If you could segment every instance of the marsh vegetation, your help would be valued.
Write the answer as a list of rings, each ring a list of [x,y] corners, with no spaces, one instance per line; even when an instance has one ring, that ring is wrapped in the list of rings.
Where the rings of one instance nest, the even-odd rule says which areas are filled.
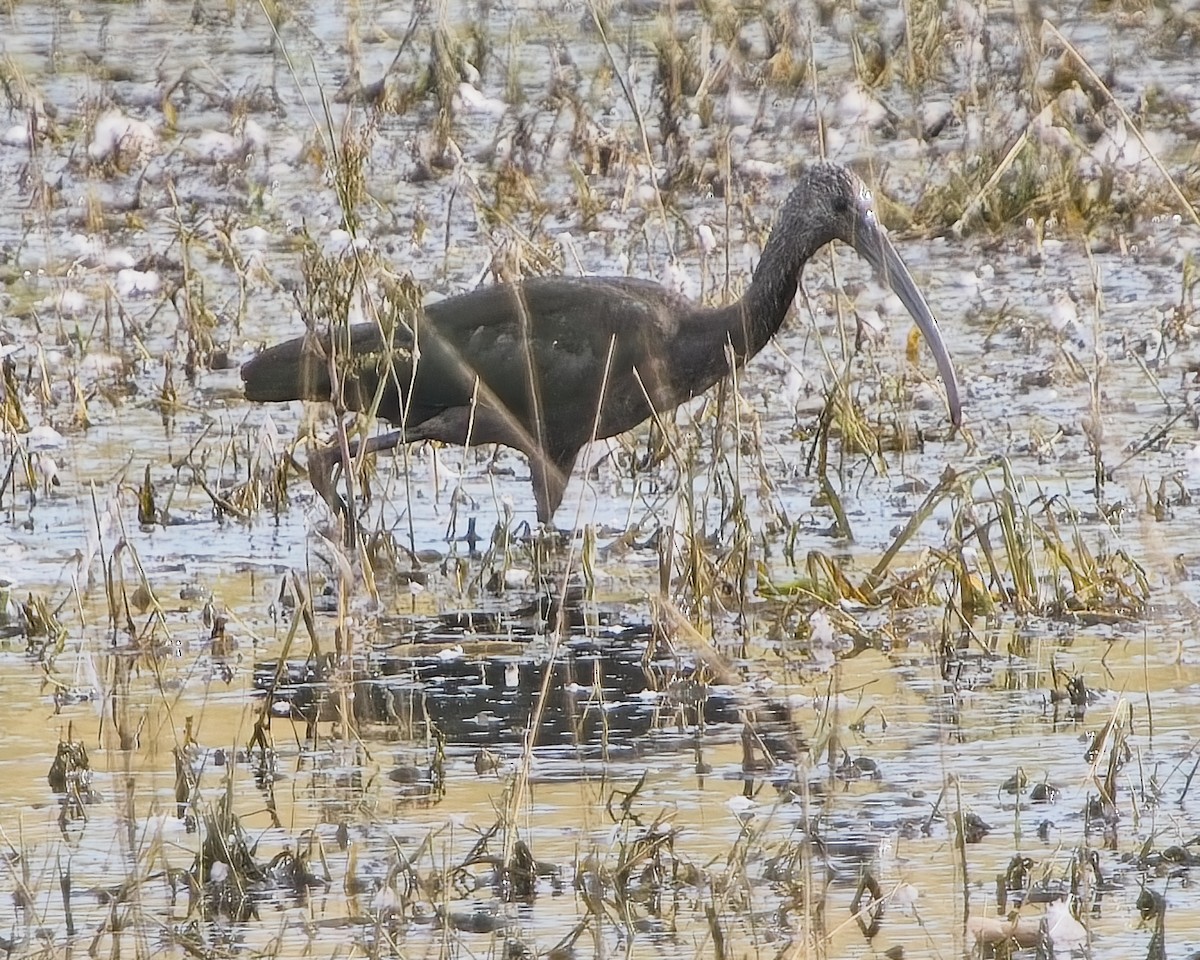
[[[222,956],[1187,957],[1200,950],[1200,915],[1190,888],[1200,849],[1195,720],[1200,683],[1196,313],[1196,14],[1184,6],[1091,2],[1080,7],[846,3],[325,4],[202,2],[7,5],[0,56],[0,557],[3,946],[14,956]],[[800,167],[823,154],[858,171],[937,316],[963,379],[965,426],[952,430],[930,356],[865,265],[835,248],[809,265],[792,317],[772,347],[673,416],[592,447],[571,476],[554,538],[537,529],[527,461],[508,448],[402,447],[347,470],[358,524],[350,542],[306,478],[308,454],[379,430],[374,416],[325,405],[252,406],[241,395],[237,367],[268,342],[354,322],[403,323],[433,298],[530,276],[585,273],[650,277],[715,305],[739,296]]]

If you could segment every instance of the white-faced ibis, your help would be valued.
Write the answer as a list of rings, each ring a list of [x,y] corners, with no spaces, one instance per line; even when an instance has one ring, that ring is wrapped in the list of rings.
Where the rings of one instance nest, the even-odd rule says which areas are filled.
[[[796,293],[803,265],[825,244],[836,239],[847,243],[868,261],[906,307],[931,348],[946,391],[951,421],[959,425],[961,412],[954,369],[931,311],[877,218],[869,191],[854,173],[831,163],[807,166],[783,206],[743,298],[719,308],[698,305],[654,282],[623,277],[539,278],[483,288],[431,304],[392,332],[390,348],[376,323],[353,324],[332,356],[330,340],[306,335],[266,349],[241,367],[246,397],[252,401],[329,400],[336,381],[347,409],[367,410],[380,395],[377,414],[400,429],[365,441],[367,451],[385,450],[406,442],[434,440],[458,444],[505,444],[529,457],[539,522],[551,523],[578,453],[590,441],[620,434],[698,395],[761,350],[781,326]],[[313,483],[335,510],[341,506],[329,479],[329,464],[318,455]]]

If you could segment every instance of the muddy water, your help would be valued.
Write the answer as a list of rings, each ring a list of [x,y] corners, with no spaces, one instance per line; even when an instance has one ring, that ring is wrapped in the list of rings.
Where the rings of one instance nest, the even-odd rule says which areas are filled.
[[[762,80],[773,27],[745,13],[736,48],[721,39],[729,21],[684,10],[670,22],[702,65],[732,63],[708,105],[689,95],[681,122],[697,172],[683,176],[664,140],[654,46],[671,32],[653,13],[614,5],[605,18],[613,58],[645,115],[654,171],[588,8],[475,7],[416,17],[408,6],[278,9],[277,36],[259,5],[25,5],[4,11],[5,128],[0,149],[3,321],[29,430],[10,430],[4,450],[34,469],[5,488],[0,551],[14,598],[41,597],[62,623],[61,649],[13,631],[3,650],[0,738],[9,901],[0,924],[21,951],[126,948],[339,956],[388,932],[404,952],[554,948],[588,914],[589,890],[608,897],[574,950],[709,956],[717,932],[740,954],[949,956],[967,947],[963,917],[996,914],[995,877],[1026,856],[1039,889],[1058,890],[1090,849],[1107,881],[1079,886],[1092,957],[1144,956],[1154,927],[1136,909],[1143,882],[1166,898],[1168,956],[1200,949],[1200,918],[1180,863],[1132,861],[1200,835],[1193,771],[1200,650],[1196,637],[1193,266],[1197,233],[1114,108],[1074,95],[1058,41],[1007,11],[941,10],[945,43],[924,86],[904,82],[903,20],[885,10],[798,7],[791,59],[817,68],[791,88]],[[658,527],[739,535],[721,510],[734,489],[745,498],[753,570],[694,611],[714,650],[669,629],[671,651],[769,736],[777,765],[748,764],[741,724],[721,716],[703,727],[662,707],[648,735],[522,752],[519,725],[496,737],[497,768],[479,767],[479,737],[445,741],[441,794],[424,789],[439,748],[411,714],[315,724],[277,711],[268,776],[247,746],[262,708],[252,667],[312,650],[306,627],[291,646],[287,585],[297,576],[332,610],[340,574],[322,506],[297,478],[285,511],[217,520],[212,500],[293,439],[314,410],[249,408],[239,397],[236,365],[263,343],[301,331],[295,303],[302,233],[336,257],[342,218],[330,178],[328,132],[361,137],[368,153],[359,237],[429,291],[461,292],[521,250],[527,268],[654,276],[718,298],[743,288],[794,164],[817,153],[818,113],[830,156],[868,171],[895,202],[913,205],[1026,137],[1047,152],[1000,179],[1000,194],[1070,164],[1073,184],[1110,184],[1112,210],[1084,230],[1034,204],[1022,215],[992,210],[966,231],[901,232],[897,241],[937,313],[964,380],[967,432],[949,438],[940,395],[905,355],[903,315],[844,250],[810,265],[794,321],[741,376],[737,438],[708,397],[678,415],[684,462],[638,472],[646,435],[591,451],[593,470],[577,469],[558,520],[597,530],[593,591],[569,637],[601,637],[601,619],[642,629],[659,615],[658,594],[688,607],[684,540],[663,576]],[[338,673],[333,694],[412,706],[438,685],[428,657],[505,667],[561,653],[527,605],[535,562],[522,546],[480,561],[457,536],[534,518],[526,463],[509,451],[412,450],[383,465],[370,517],[423,556],[421,585],[347,578],[342,616],[316,616],[318,648],[355,654],[369,677]],[[1124,551],[1145,570],[1151,602],[1139,616],[999,614],[963,625],[945,605],[960,598],[946,580],[919,606],[842,604],[830,637],[810,628],[811,605],[774,594],[804,587],[810,550],[832,555],[859,584],[947,466],[990,471],[971,488],[981,501],[1008,457],[1022,503],[1058,496],[1058,522],[1096,557]],[[1100,72],[1187,190],[1195,102],[1186,11],[1110,9],[1042,9]],[[326,886],[260,895],[255,921],[191,903],[181,878],[201,848],[194,815],[176,810],[175,748],[193,761],[201,813],[230,797],[260,861],[296,849]],[[873,458],[835,451],[832,474],[855,539],[831,537],[832,516],[807,465],[822,394],[857,336],[866,333],[850,364],[854,396],[882,423],[920,424],[926,443]],[[479,862],[448,886],[434,883],[506,814],[536,858],[554,865],[529,903],[502,903]],[[452,148],[438,142],[436,95],[419,87],[439,21],[466,46],[450,99]],[[58,741],[71,736],[88,748],[95,800],[68,817],[45,779]],[[640,895],[614,905],[612,876],[634,841],[672,829],[670,881],[647,873]],[[1085,812],[1111,755],[1088,744],[1113,719],[1123,733],[1114,837]],[[903,550],[901,569],[954,547],[954,502],[944,500]],[[892,900],[870,944],[848,908],[866,869]],[[495,219],[496,177],[508,159],[528,176],[536,198]],[[334,94],[385,76],[391,108],[374,115]],[[855,82],[855,54],[888,53],[891,71],[873,93]],[[189,341],[207,334],[231,362],[187,376]],[[485,609],[510,615],[482,626],[431,629],[422,617]],[[139,524],[136,499],[146,468],[168,524]],[[1080,716],[1051,695],[1074,675],[1096,693]],[[1017,774],[1059,792],[1039,805],[1004,788]],[[111,617],[107,596],[135,596],[141,569],[159,606],[142,597]],[[992,829],[960,849],[954,819],[972,815]],[[423,883],[405,901],[392,871],[403,856]],[[214,650],[211,615],[225,614],[235,649]],[[676,175],[665,222],[648,183]],[[382,889],[406,903],[402,922],[388,925]],[[581,572],[583,543],[549,570]],[[1057,108],[1043,123],[1031,113],[1031,90]],[[1097,496],[1093,448],[1112,475]],[[801,866],[782,872],[773,860],[796,848]],[[1046,598],[1056,566],[1039,554]],[[497,712],[469,715],[486,733]],[[426,660],[402,660],[416,639]],[[41,488],[51,461],[61,483]],[[473,911],[493,924],[470,933]]]

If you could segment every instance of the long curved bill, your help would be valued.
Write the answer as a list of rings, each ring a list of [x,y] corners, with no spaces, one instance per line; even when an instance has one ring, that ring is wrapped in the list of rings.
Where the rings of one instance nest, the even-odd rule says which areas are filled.
[[[951,422],[956,426],[961,425],[962,413],[955,370],[936,321],[925,299],[882,226],[878,223],[873,209],[864,203],[860,210],[855,232],[850,242],[859,255],[866,259],[905,306],[931,349],[945,389]]]

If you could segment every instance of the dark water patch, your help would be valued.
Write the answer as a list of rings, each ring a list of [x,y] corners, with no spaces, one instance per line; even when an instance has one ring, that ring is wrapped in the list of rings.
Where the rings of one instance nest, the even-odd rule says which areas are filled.
[[[737,723],[739,703],[732,691],[707,681],[693,658],[676,654],[659,639],[650,624],[592,626],[586,635],[570,635],[551,652],[546,638],[532,623],[505,620],[490,612],[437,618],[397,618],[380,624],[376,645],[344,670],[328,659],[286,662],[266,661],[255,665],[255,690],[271,698],[271,711],[312,724],[340,719],[347,703],[357,723],[396,725],[405,735],[420,738],[432,731],[450,747],[523,748],[531,738],[540,755],[568,750],[570,756],[632,759],[650,752],[685,749],[711,726]],[[405,640],[389,643],[386,638],[393,631],[403,631]],[[353,696],[341,696],[348,685]]]

